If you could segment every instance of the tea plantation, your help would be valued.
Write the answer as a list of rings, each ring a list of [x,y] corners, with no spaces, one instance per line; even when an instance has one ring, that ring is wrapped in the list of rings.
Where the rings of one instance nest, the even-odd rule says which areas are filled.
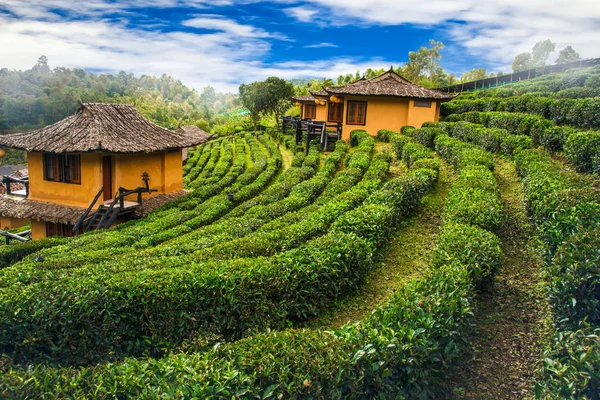
[[[247,133],[216,139],[192,151],[183,171],[188,194],[152,212],[147,218],[72,238],[56,238],[0,247],[0,398],[461,398],[461,391],[478,385],[474,378],[458,387],[452,381],[468,358],[480,320],[478,310],[489,293],[501,292],[511,259],[505,251],[518,246],[508,238],[507,227],[521,224],[529,226],[532,257],[539,257],[538,283],[540,307],[549,311],[535,320],[542,333],[527,338],[534,350],[522,397],[597,399],[600,392],[600,200],[600,68],[544,76],[498,88],[465,93],[442,107],[442,122],[428,122],[421,128],[403,127],[402,132],[380,131],[376,138],[360,130],[352,132],[350,143],[339,141],[328,153],[318,153],[318,145],[297,149],[292,138],[272,130],[264,134]],[[373,311],[348,324],[318,328],[309,324],[327,313],[343,313],[346,298],[359,296],[365,281],[378,272],[384,258],[439,185],[440,170],[451,174],[449,191],[441,197],[440,228],[419,276],[389,292],[383,302],[368,305]],[[520,195],[510,203],[523,212],[525,222],[515,222],[507,212],[506,171],[511,170]]]

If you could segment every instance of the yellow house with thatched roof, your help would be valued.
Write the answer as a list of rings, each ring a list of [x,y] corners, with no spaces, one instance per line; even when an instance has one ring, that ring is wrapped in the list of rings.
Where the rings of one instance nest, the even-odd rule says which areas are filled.
[[[299,96],[292,98],[301,108],[301,118],[329,123],[342,123],[342,139],[349,140],[351,130],[362,129],[375,136],[379,130],[384,129],[398,131],[404,126],[412,126],[420,128],[424,122],[439,120],[440,107],[441,103],[453,99],[454,95],[423,87],[412,83],[398,74],[392,69],[377,77],[369,79],[361,79],[355,82],[342,86],[330,86],[321,91],[315,91],[306,96]]]
[[[182,171],[182,149],[197,145],[207,140],[206,136],[179,130],[174,132],[156,125],[145,118],[131,105],[119,104],[86,103],[81,105],[75,114],[44,128],[24,133],[0,135],[0,146],[27,151],[29,176],[26,182],[26,190],[12,192],[10,188],[11,182],[7,179],[7,193],[0,197],[0,225],[5,228],[15,221],[30,222],[32,240],[51,236],[70,236],[92,229],[107,228],[125,219],[141,216],[168,201],[184,194]]]

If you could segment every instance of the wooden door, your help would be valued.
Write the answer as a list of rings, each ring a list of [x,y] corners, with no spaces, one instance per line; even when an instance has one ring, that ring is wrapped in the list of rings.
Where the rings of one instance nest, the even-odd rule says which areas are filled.
[[[102,159],[102,166],[103,188],[103,197],[104,201],[106,201],[113,198],[112,187],[112,156],[104,156]]]

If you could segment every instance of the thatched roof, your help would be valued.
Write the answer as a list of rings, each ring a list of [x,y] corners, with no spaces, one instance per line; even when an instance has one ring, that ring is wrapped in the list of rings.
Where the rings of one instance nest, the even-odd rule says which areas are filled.
[[[82,207],[62,205],[55,203],[33,200],[16,196],[2,196],[0,199],[0,215],[6,217],[31,219],[50,222],[68,224],[68,223],[75,224],[80,217],[85,212],[86,208]]]
[[[190,137],[196,137],[202,141],[198,143],[204,143],[211,139],[214,135],[210,134],[207,132],[194,125],[188,125],[177,128],[176,132],[184,134]]]
[[[314,102],[316,98],[311,95],[306,95],[304,96],[296,96],[292,97],[292,100],[299,102]]]
[[[57,153],[106,152],[115,153],[148,153],[193,146],[203,142],[200,137],[180,132],[174,132],[156,125],[142,116],[132,105],[124,104],[86,103],[81,105],[75,114],[53,124],[40,129],[24,133],[0,135],[0,146],[30,151],[39,151]]]
[[[294,101],[301,102],[314,102],[317,96],[318,97],[329,97],[329,95],[325,90],[322,90],[318,91],[309,91],[309,95],[301,96],[296,96],[292,97],[293,102]]]
[[[0,216],[15,218],[23,218],[49,222],[66,224],[70,223],[74,225],[87,208],[75,206],[69,206],[56,203],[34,200],[17,196],[0,196]],[[185,189],[173,192],[155,195],[143,199],[142,206],[135,210],[134,215],[139,218],[146,215],[153,210],[188,193]]]
[[[367,79],[362,79],[352,83],[342,86],[333,86],[325,88],[326,93],[337,95],[379,96],[387,96],[409,98],[444,101],[448,101],[456,96],[424,87],[411,83],[391,69],[378,77]]]

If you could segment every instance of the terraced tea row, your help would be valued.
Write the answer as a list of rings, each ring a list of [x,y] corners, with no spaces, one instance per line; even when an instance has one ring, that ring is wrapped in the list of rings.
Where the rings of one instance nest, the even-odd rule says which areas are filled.
[[[54,267],[42,272],[33,264],[22,263],[4,271],[2,278],[6,305],[12,297],[23,311],[5,329],[16,332],[12,324],[19,320],[29,327],[34,321],[23,306],[36,308],[38,316],[47,320],[39,327],[39,345],[30,346],[29,339],[21,350],[28,352],[46,351],[66,357],[94,354],[110,358],[115,345],[114,332],[119,332],[120,341],[129,349],[157,352],[160,346],[171,347],[199,331],[212,330],[230,337],[241,335],[251,327],[280,326],[288,318],[304,318],[317,312],[323,303],[349,290],[352,286],[337,285],[333,288],[301,279],[308,263],[305,257],[319,257],[321,240],[310,240],[328,231],[329,225],[340,219],[355,206],[360,204],[379,184],[387,171],[389,159],[379,157],[371,164],[369,160],[374,141],[365,133],[348,163],[349,169],[362,172],[368,166],[367,179],[355,186],[345,187],[332,177],[346,149],[344,143],[337,146],[338,151],[331,154],[314,178],[293,187],[289,196],[278,202],[249,208],[245,216],[262,216],[265,222],[277,216],[309,205],[330,182],[333,189],[326,191],[331,198],[321,204],[302,225],[261,232],[229,242],[224,239],[220,247],[241,249],[239,240],[246,240],[248,252],[255,253],[259,248],[256,237],[263,237],[263,248],[271,254],[283,249],[280,243],[283,232],[290,234],[285,253],[272,259],[242,259],[225,263],[213,263],[192,253],[190,257],[160,255],[160,251],[150,250],[155,257],[149,257],[150,253],[133,254],[97,264],[93,263],[74,268],[69,262],[56,261]],[[278,275],[275,271],[282,268],[297,269],[295,280]],[[338,274],[335,264],[325,263],[322,267],[333,274]],[[44,343],[63,343],[62,348],[50,349]],[[287,250],[308,241],[301,251]],[[38,303],[39,299],[49,297],[57,301]],[[297,293],[301,299],[290,300],[290,293]],[[84,317],[80,312],[82,307],[89,307]],[[240,287],[240,279],[247,281],[248,286]],[[237,309],[243,303],[249,312]],[[86,328],[86,337],[76,334]],[[227,291],[238,292],[236,296],[227,295]],[[275,279],[284,279],[280,284],[273,284]],[[126,351],[122,347],[115,351],[120,354]],[[351,277],[357,273],[347,270]],[[327,250],[337,248],[329,244]],[[170,281],[168,290],[163,285]],[[59,306],[63,312],[56,313]],[[338,189],[340,194],[333,196]]]

